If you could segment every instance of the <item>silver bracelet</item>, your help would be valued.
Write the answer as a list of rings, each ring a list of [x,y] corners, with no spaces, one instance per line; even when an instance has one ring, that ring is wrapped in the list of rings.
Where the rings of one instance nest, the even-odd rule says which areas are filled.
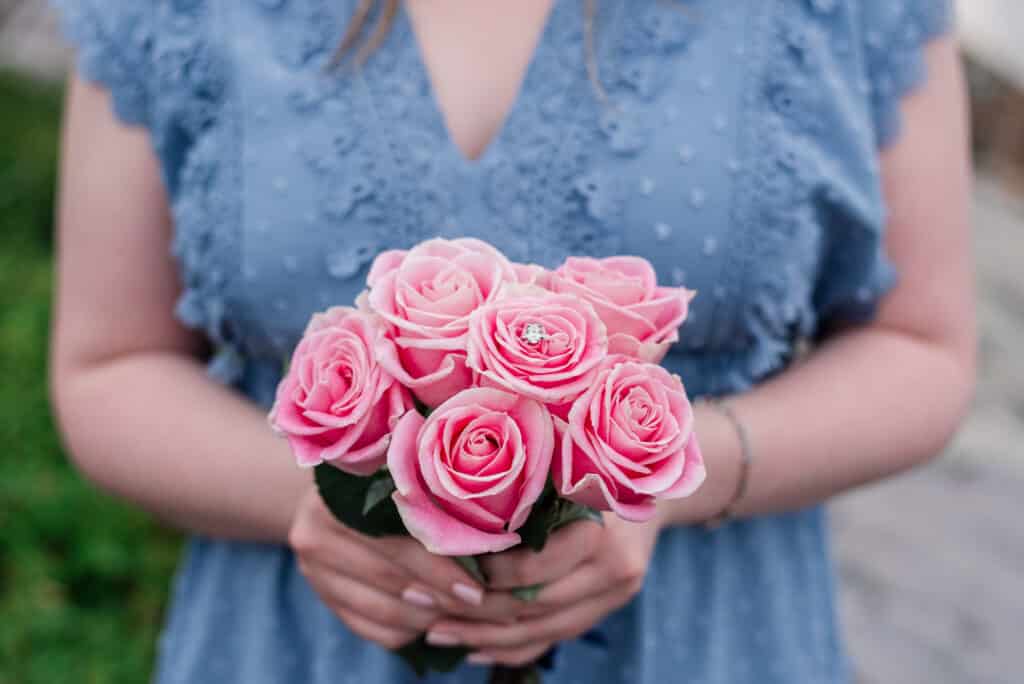
[[[751,468],[753,461],[753,452],[748,429],[730,404],[716,399],[711,399],[702,402],[728,419],[735,431],[739,440],[741,448],[740,474],[734,494],[730,501],[723,507],[721,511],[705,522],[706,529],[715,530],[735,517],[735,509],[746,493],[748,488]]]

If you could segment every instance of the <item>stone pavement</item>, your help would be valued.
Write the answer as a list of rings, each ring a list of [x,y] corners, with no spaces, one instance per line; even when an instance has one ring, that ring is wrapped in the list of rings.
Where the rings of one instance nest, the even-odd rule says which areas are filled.
[[[979,385],[973,413],[943,458],[911,474],[842,497],[832,507],[837,563],[841,580],[841,605],[848,643],[861,682],[865,684],[1024,684],[1024,204],[1010,199],[989,182],[980,181],[976,193],[976,246],[979,268],[979,321],[982,331]]]
[[[45,78],[55,78],[63,74],[69,53],[68,49],[58,38],[58,23],[56,17],[43,0],[0,0],[0,66],[18,69]]]

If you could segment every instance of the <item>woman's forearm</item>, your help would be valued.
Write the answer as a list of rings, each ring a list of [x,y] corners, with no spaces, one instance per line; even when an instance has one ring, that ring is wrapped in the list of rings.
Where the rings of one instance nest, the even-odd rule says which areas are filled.
[[[965,411],[972,392],[973,372],[971,361],[950,347],[908,334],[879,327],[866,327],[838,335],[792,368],[751,391],[729,399],[749,433],[754,457],[747,490],[735,511],[740,517],[783,512],[819,503],[840,492],[903,471],[939,453],[954,432]],[[741,460],[739,439],[730,421],[712,408],[698,408],[696,423],[709,474],[704,487],[689,499],[666,504],[662,513],[667,524],[693,524],[714,516],[733,499],[738,480]]]
[[[265,413],[229,389],[208,379],[201,364],[185,355],[158,351],[129,354],[66,372],[55,382],[54,397],[68,449],[80,470],[103,489],[134,502],[178,528],[213,536],[269,542],[284,542],[298,498],[311,481],[310,472],[297,469],[285,443],[273,435],[266,422]]]

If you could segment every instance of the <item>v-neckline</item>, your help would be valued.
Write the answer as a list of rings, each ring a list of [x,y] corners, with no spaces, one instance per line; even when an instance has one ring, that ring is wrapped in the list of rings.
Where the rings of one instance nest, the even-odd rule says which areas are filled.
[[[484,167],[497,153],[508,130],[514,122],[529,87],[534,80],[543,54],[550,41],[550,35],[562,0],[553,0],[534,42],[530,56],[517,84],[514,96],[498,127],[476,157],[469,157],[454,139],[446,111],[439,98],[434,79],[426,60],[414,22],[405,3],[401,3],[400,15],[412,44],[413,60],[419,75],[426,84],[426,97],[431,115],[443,131],[443,145],[447,153],[454,156],[463,167],[471,169]]]

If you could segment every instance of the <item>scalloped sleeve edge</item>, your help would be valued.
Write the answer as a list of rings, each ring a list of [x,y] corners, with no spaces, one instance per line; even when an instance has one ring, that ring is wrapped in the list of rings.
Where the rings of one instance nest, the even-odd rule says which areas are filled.
[[[77,49],[75,65],[78,72],[85,80],[104,87],[110,94],[114,111],[118,119],[127,125],[148,127],[150,122],[150,106],[147,79],[151,38],[143,12],[113,8],[108,12],[100,12],[93,3],[81,0],[49,0],[51,7],[58,14],[63,35],[68,42]]]
[[[915,0],[905,16],[881,43],[873,46],[870,66],[873,98],[872,103],[877,147],[884,148],[896,141],[900,136],[903,124],[901,106],[903,100],[926,83],[928,76],[925,54],[926,47],[935,40],[950,33],[955,27],[955,9],[951,0]]]

